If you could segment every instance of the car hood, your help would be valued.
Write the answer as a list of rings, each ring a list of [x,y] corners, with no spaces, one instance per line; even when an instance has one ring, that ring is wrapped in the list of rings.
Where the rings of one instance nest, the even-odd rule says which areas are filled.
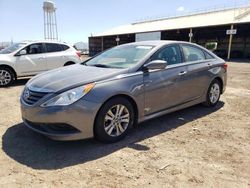
[[[5,61],[9,60],[9,54],[0,54],[0,61]]]
[[[58,92],[58,91],[66,89],[75,87],[86,84],[103,80],[111,78],[123,73],[127,72],[127,70],[121,69],[102,68],[77,64],[78,65],[73,65],[57,69],[40,74],[34,77],[27,83],[26,87],[34,91],[43,92]]]

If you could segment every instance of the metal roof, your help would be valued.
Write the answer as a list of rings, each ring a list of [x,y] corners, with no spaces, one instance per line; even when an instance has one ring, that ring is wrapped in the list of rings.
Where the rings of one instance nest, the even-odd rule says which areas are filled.
[[[206,27],[211,26],[215,26],[231,24],[244,23],[250,23],[250,6],[246,6],[244,7],[236,8],[202,13],[185,16],[183,16],[172,18],[162,19],[137,23],[130,24],[117,27],[103,33],[98,34],[93,37],[103,36],[120,35],[125,34],[140,33],[158,31],[169,30],[189,28]]]

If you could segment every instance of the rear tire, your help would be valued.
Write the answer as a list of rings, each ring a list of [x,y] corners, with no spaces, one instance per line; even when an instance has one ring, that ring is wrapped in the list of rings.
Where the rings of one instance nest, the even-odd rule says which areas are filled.
[[[210,84],[210,85],[208,89],[206,97],[206,101],[203,104],[208,107],[212,107],[216,106],[219,101],[221,93],[221,87],[222,87],[220,82],[216,79]]]
[[[14,72],[10,69],[6,67],[0,67],[0,87],[7,87],[11,85],[13,83],[15,76]]]
[[[122,139],[127,135],[129,130],[133,125],[135,121],[134,109],[132,105],[129,101],[124,98],[120,97],[118,97],[110,100],[103,105],[97,115],[95,121],[94,130],[95,134],[95,138],[102,142],[109,143],[117,142]]]

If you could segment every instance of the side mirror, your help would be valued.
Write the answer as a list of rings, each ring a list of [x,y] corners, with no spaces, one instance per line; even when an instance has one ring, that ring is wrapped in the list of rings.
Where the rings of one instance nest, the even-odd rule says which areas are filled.
[[[25,50],[21,50],[18,55],[22,56],[20,55],[26,55],[27,53],[28,52],[24,49]]]
[[[144,69],[149,70],[160,70],[165,69],[168,63],[166,61],[162,60],[156,60],[152,61],[144,65]]]

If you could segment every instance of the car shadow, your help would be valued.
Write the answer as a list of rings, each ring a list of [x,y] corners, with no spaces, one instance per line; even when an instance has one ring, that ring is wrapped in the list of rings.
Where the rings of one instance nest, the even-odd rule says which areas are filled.
[[[109,144],[103,144],[93,139],[80,141],[64,142],[53,141],[26,128],[24,124],[18,124],[8,128],[2,137],[2,149],[9,157],[22,164],[30,167],[34,169],[45,169],[50,170],[55,169],[59,169],[79,164],[81,164],[104,157],[120,149],[127,147],[135,150],[142,151],[151,150],[148,146],[140,144],[139,142],[167,131],[175,129],[188,123],[217,111],[224,106],[224,102],[219,102],[217,106],[213,108],[208,108],[198,105],[179,111],[157,118],[148,121],[141,124],[132,130],[130,134],[123,140],[117,143]]]
[[[10,87],[20,86],[24,85],[28,82],[30,78],[21,78],[23,79],[18,79],[14,81],[14,82]]]

